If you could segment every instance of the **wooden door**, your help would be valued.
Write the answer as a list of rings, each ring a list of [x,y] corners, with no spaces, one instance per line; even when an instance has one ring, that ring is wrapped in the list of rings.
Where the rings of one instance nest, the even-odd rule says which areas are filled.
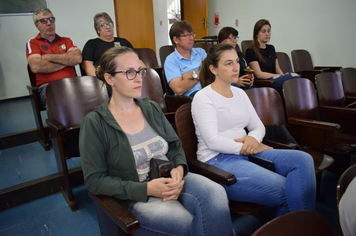
[[[133,46],[135,48],[150,48],[156,51],[155,40],[154,20],[153,11],[153,4],[152,0],[114,0],[115,13],[116,23],[116,28],[118,37],[126,38]]]
[[[182,0],[181,2],[182,14],[182,20],[186,20],[187,21],[191,24],[196,35],[195,39],[200,39],[205,36],[208,36],[208,5],[207,0]]]

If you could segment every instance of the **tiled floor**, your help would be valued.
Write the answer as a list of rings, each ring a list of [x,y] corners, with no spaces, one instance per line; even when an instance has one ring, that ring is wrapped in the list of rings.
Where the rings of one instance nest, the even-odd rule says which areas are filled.
[[[100,235],[97,220],[93,203],[89,198],[86,190],[84,186],[80,186],[74,189],[75,198],[77,199],[79,210],[75,212],[71,212],[62,195],[58,193],[0,212],[0,235],[30,235],[73,235],[77,236],[84,235]],[[52,174],[57,172],[53,151],[44,151],[38,143],[33,143],[0,151],[0,189],[2,189]],[[0,135],[28,129],[35,128],[35,125],[29,99],[13,100],[10,105],[0,102]],[[336,204],[336,187],[339,176],[324,170],[322,181],[322,191],[325,195],[325,202],[317,202],[317,210],[327,217],[334,232],[335,236],[339,236],[338,216]],[[238,235],[246,236],[250,235],[264,223],[251,216],[239,216],[233,215],[233,221],[235,230]],[[80,158],[73,158],[67,161],[70,168],[80,165]]]

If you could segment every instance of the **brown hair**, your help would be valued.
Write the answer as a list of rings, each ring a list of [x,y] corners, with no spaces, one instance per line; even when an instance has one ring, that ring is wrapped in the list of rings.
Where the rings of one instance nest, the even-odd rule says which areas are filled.
[[[254,27],[253,34],[253,44],[252,44],[257,57],[261,61],[265,61],[265,60],[259,50],[260,46],[258,40],[258,36],[259,32],[264,25],[269,25],[271,28],[271,26],[268,20],[263,19],[259,19],[261,20],[257,21]]]
[[[113,22],[110,16],[105,12],[100,12],[102,13],[97,13],[94,17],[94,27],[96,32],[99,37],[100,37],[100,33],[99,35],[98,31],[99,30],[101,26],[100,27],[100,22],[102,19],[110,23],[114,23]]]
[[[230,35],[231,34],[236,37],[238,36],[238,31],[232,27],[224,27],[219,31],[218,36],[218,42],[220,43],[229,37]]]
[[[105,73],[111,74],[115,72],[117,65],[115,64],[115,60],[116,56],[126,53],[131,52],[138,54],[132,49],[127,47],[121,46],[123,47],[113,47],[105,51],[102,56],[100,61],[100,65],[96,68],[96,75],[99,80],[103,81],[106,85],[106,86],[111,87],[107,83],[104,76]]]
[[[232,45],[223,43],[220,43],[210,48],[209,52],[203,62],[200,69],[200,73],[199,75],[201,86],[204,87],[214,82],[215,78],[215,75],[210,71],[209,66],[212,65],[216,68],[218,67],[218,64],[222,54],[225,51],[231,50],[235,50]]]
[[[176,47],[176,45],[173,39],[174,37],[178,37],[186,31],[190,32],[189,33],[193,32],[193,29],[189,22],[182,20],[184,21],[176,21],[171,27],[169,33],[170,38],[173,46]]]

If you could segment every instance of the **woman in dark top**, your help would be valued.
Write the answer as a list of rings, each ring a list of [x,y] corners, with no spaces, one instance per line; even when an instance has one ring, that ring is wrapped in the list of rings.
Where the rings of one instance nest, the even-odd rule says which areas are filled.
[[[269,21],[262,19],[255,24],[253,34],[253,45],[247,49],[246,53],[246,57],[248,62],[250,66],[254,71],[256,79],[273,80],[276,82],[271,86],[276,89],[282,97],[282,88],[284,81],[294,78],[298,78],[300,76],[295,73],[284,73],[281,69],[279,65],[278,60],[275,49],[273,45],[267,44],[270,39],[271,33],[271,26]]]
[[[94,27],[96,32],[99,37],[97,38],[88,40],[83,49],[82,54],[83,58],[82,67],[84,71],[82,71],[82,75],[84,74],[92,76],[96,76],[95,72],[95,68],[100,64],[100,59],[103,53],[108,49],[112,47],[118,47],[125,46],[134,49],[132,45],[129,41],[124,38],[114,37],[114,25],[112,20],[110,16],[105,12],[101,12],[94,16]]]
[[[253,73],[250,75],[246,75],[245,71],[248,67],[246,59],[244,54],[237,48],[238,32],[237,30],[232,27],[224,27],[219,31],[218,36],[218,42],[220,43],[224,43],[232,45],[236,50],[239,58],[240,69],[239,76],[237,83],[232,83],[233,86],[235,86],[239,87],[244,90],[246,90],[252,87],[254,81],[254,77]]]

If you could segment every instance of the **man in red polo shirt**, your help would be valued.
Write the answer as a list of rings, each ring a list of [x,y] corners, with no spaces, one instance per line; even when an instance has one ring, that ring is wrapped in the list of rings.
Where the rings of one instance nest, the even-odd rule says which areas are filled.
[[[36,84],[39,88],[39,93],[43,104],[46,104],[45,89],[48,83],[59,79],[77,76],[74,67],[77,64],[81,63],[82,59],[81,52],[70,38],[65,37],[61,37],[55,33],[55,18],[52,13],[48,8],[38,8],[33,15],[33,19],[36,27],[39,31],[39,33],[36,37],[29,40],[26,45],[26,54],[29,66],[36,75]]]

